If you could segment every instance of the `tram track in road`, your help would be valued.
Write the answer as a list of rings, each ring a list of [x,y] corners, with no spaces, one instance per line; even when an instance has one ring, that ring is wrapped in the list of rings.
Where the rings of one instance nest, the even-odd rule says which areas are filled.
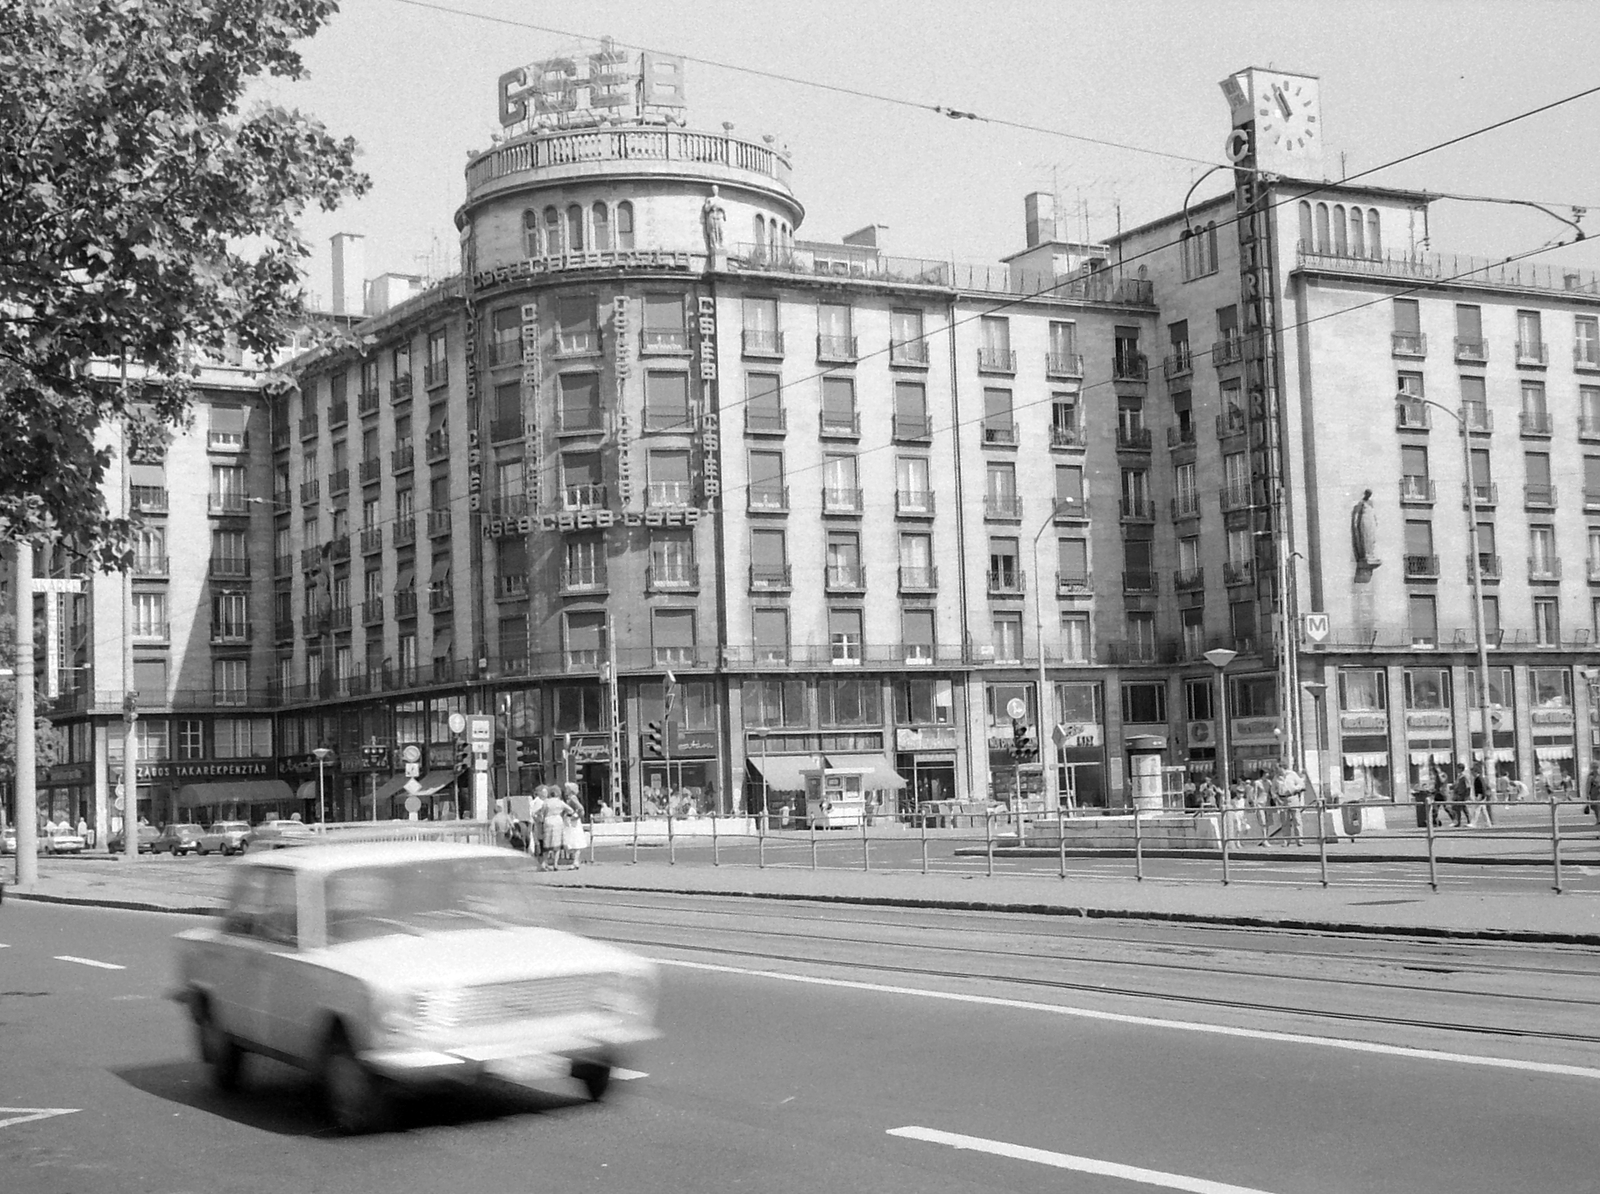
[[[1536,966],[1440,957],[1437,948],[1418,956],[1309,950],[1278,951],[1237,943],[1198,944],[1070,934],[1046,922],[1004,926],[997,931],[1036,939],[1032,949],[950,940],[952,928],[871,918],[797,917],[792,906],[784,912],[703,909],[681,901],[669,906],[584,899],[581,914],[594,923],[595,935],[638,949],[680,950],[695,956],[721,956],[770,967],[803,966],[963,983],[999,983],[1011,988],[1160,1002],[1183,1007],[1316,1021],[1328,1025],[1370,1025],[1411,1032],[1456,1033],[1565,1046],[1600,1047],[1600,1034],[1586,1029],[1600,1000],[1559,985],[1591,982],[1600,969],[1587,970],[1570,966]],[[1114,957],[1058,948],[1075,938],[1142,953],[1178,949],[1198,955],[1190,958]],[[1459,983],[1476,975],[1535,986],[1535,990],[1477,989]],[[1392,975],[1359,973],[1361,966],[1429,975],[1433,981],[1410,981]],[[1064,976],[1051,970],[1062,965],[1102,972],[1105,979]],[[1127,971],[1176,981],[1127,982]],[[1246,956],[1260,959],[1261,966],[1238,965]],[[1426,1016],[1402,1010],[1414,1006],[1429,1008]],[[1207,960],[1220,955],[1234,964],[1219,965]],[[991,921],[981,923],[984,932],[996,932]],[[1410,954],[1414,943],[1396,942]]]

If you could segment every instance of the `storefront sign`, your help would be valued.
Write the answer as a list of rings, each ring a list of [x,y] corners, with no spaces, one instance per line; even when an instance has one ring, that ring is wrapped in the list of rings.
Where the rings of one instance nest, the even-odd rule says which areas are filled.
[[[1280,738],[1280,723],[1277,717],[1234,718],[1230,723],[1230,745],[1263,744],[1276,744]]]
[[[1062,749],[1075,749],[1097,747],[1104,743],[1104,734],[1102,726],[1097,723],[1072,722],[1057,724],[1053,731],[1053,737]]]
[[[484,520],[485,537],[499,537],[510,534],[528,534],[535,530],[579,531],[617,526],[638,527],[693,527],[700,521],[702,511],[696,508],[657,508],[640,511],[590,510],[557,512],[540,515],[526,515],[513,519],[492,518]]]
[[[1533,709],[1531,713],[1531,720],[1533,725],[1573,725],[1575,720],[1572,709]]]
[[[568,757],[569,764],[575,765],[601,763],[608,763],[610,759],[610,748],[607,742],[577,742],[571,747]]]
[[[1449,729],[1451,725],[1451,714],[1447,711],[1411,711],[1406,714],[1405,722],[1408,730],[1427,730]]]
[[[720,405],[718,389],[716,304],[713,297],[697,296],[697,316],[694,323],[698,341],[694,353],[698,361],[698,374],[701,385],[700,417],[697,441],[701,459],[702,490],[707,508],[713,507],[720,494]]]
[[[83,763],[53,765],[48,770],[47,787],[68,787],[89,784],[92,779],[92,765]]]
[[[690,253],[661,250],[615,250],[542,255],[473,274],[473,287],[478,289],[555,272],[589,269],[639,267],[689,270],[692,264]]]
[[[715,756],[717,752],[717,735],[715,730],[687,730],[674,720],[671,724],[671,749],[674,757],[708,757]]]
[[[482,507],[482,456],[479,430],[476,426],[468,428],[468,484],[469,512],[478,513]]]
[[[1341,731],[1345,733],[1365,733],[1386,732],[1388,728],[1388,719],[1385,713],[1361,712],[1363,713],[1342,713],[1340,719]]]
[[[903,752],[914,752],[934,750],[945,751],[955,750],[957,746],[957,732],[954,726],[926,726],[922,727],[902,727],[896,729],[896,750]]]
[[[198,782],[215,780],[271,778],[273,774],[272,760],[267,759],[241,759],[233,760],[160,761],[137,764],[134,772],[139,783],[161,781]],[[114,781],[120,778],[121,766],[108,767],[108,773]],[[279,771],[284,770],[283,764],[291,760],[279,760]],[[316,760],[311,758],[313,769]]]
[[[1215,723],[1210,720],[1198,720],[1187,722],[1187,745],[1191,748],[1199,747],[1210,748],[1216,746],[1216,730]]]
[[[427,770],[431,771],[446,770],[453,770],[455,766],[455,749],[453,743],[432,743],[427,746]]]

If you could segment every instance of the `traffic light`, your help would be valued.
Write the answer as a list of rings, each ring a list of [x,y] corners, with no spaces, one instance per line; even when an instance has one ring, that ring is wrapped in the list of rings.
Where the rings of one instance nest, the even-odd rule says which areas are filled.
[[[665,749],[663,723],[659,721],[652,721],[647,724],[645,735],[646,753],[653,757],[660,758],[665,757]]]
[[[1028,731],[1026,723],[1019,719],[1013,719],[1013,738],[1011,752],[1014,759],[1018,762],[1025,762],[1032,761],[1036,756],[1036,750],[1034,744],[1028,736]]]
[[[456,743],[455,772],[459,777],[468,774],[471,769],[471,751],[469,743],[464,740],[460,740]]]
[[[492,745],[492,766],[497,769],[505,765],[507,756],[507,739],[497,736]]]
[[[519,738],[506,738],[505,743],[505,765],[508,772],[514,775],[519,772],[522,766],[521,755],[522,744]]]

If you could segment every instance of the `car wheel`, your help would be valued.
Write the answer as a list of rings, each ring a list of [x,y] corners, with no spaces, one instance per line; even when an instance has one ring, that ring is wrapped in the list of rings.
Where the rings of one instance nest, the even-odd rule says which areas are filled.
[[[324,1049],[321,1067],[321,1084],[326,1108],[337,1130],[342,1134],[355,1135],[386,1130],[391,1120],[392,1098],[384,1083],[357,1059],[342,1030],[335,1028]]]
[[[574,1063],[571,1075],[583,1084],[591,1101],[600,1102],[607,1092],[611,1078],[611,1067],[605,1063],[585,1062]]]
[[[240,1082],[244,1053],[236,1041],[217,1024],[206,1005],[201,1002],[196,1013],[196,1028],[201,1059],[209,1069],[212,1082],[219,1090],[230,1091],[236,1089]]]

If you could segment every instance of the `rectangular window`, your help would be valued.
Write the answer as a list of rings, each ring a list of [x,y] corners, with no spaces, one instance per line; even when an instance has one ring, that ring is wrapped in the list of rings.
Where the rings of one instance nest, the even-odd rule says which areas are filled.
[[[895,681],[893,689],[895,721],[903,725],[950,725],[954,722],[952,682],[948,679],[917,676]]]
[[[1122,685],[1121,689],[1123,721],[1143,724],[1161,724],[1167,721],[1166,702],[1166,685],[1160,682],[1130,682]]]
[[[244,642],[249,640],[248,594],[239,592],[216,593],[213,598],[213,616],[212,633],[213,641]]]
[[[1021,587],[1021,576],[1019,564],[1019,539],[1005,537],[992,537],[989,542],[989,585],[991,589],[1015,590]]]
[[[248,661],[241,659],[213,660],[213,698],[219,704],[237,705],[246,703],[248,695]]]
[[[808,724],[808,711],[805,682],[798,680],[748,680],[743,684],[744,724],[748,726],[803,727]]]
[[[685,372],[646,372],[645,383],[645,429],[651,431],[665,431],[688,433],[691,429],[688,377]]]
[[[1450,708],[1450,671],[1443,668],[1412,668],[1405,671],[1404,677],[1406,706],[1411,709],[1424,710],[1446,710]]]
[[[1575,319],[1574,363],[1579,367],[1600,368],[1600,317],[1579,315]]]
[[[746,352],[776,354],[782,352],[782,342],[778,327],[777,300],[746,297],[742,303],[743,327],[743,347]]]
[[[758,608],[753,611],[753,635],[756,663],[787,663],[789,656],[788,610],[780,608]]]
[[[559,431],[598,431],[603,429],[598,376],[591,373],[561,374],[559,378],[560,403],[559,412]]]
[[[896,466],[896,480],[899,502],[902,509],[921,510],[931,509],[932,498],[928,458],[919,457],[899,457]]]
[[[1534,707],[1546,709],[1571,709],[1573,700],[1571,671],[1566,668],[1551,668],[1529,667],[1529,693]]]
[[[1557,646],[1561,644],[1559,609],[1559,600],[1554,597],[1535,597],[1533,601],[1533,613],[1535,641],[1538,646]]]
[[[819,723],[824,726],[876,726],[882,723],[880,682],[875,678],[820,679],[817,686]]]
[[[1049,363],[1052,372],[1062,372],[1077,368],[1077,357],[1078,353],[1075,322],[1054,320],[1049,323],[1048,336]]]
[[[1132,662],[1153,662],[1156,657],[1155,613],[1144,611],[1129,611],[1126,616],[1129,655]]]
[[[654,660],[657,665],[692,664],[695,656],[695,611],[691,609],[658,609],[652,610],[652,643],[654,650]]]
[[[847,434],[859,434],[859,423],[856,411],[855,384],[851,377],[824,377],[821,382],[822,400],[821,425],[824,432]]]
[[[1074,611],[1063,611],[1060,616],[1061,648],[1062,663],[1087,663],[1091,661],[1090,618],[1088,612]]]
[[[1022,621],[1020,613],[1010,612],[997,612],[992,615],[992,639],[996,661],[1017,662],[1023,658]]]
[[[135,725],[135,742],[136,762],[164,761],[170,758],[170,724],[166,718],[141,718]]]
[[[925,386],[919,382],[906,382],[896,381],[894,389],[894,433],[898,438],[913,439],[926,438],[932,433],[928,418]]]
[[[902,639],[905,661],[910,662],[931,662],[934,656],[935,640],[935,616],[933,610],[924,608],[902,610]]]
[[[1518,310],[1517,315],[1517,341],[1516,350],[1518,361],[1544,364],[1545,355],[1543,342],[1541,312],[1529,310]]]
[[[1393,299],[1394,333],[1398,336],[1406,336],[1415,337],[1420,335],[1420,307],[1417,299]]]
[[[1009,318],[997,316],[982,316],[980,322],[980,365],[985,368],[1008,369],[1013,368],[1009,331]]]
[[[165,592],[137,591],[133,595],[131,630],[134,638],[165,639],[168,633],[167,598]]]
[[[643,333],[642,346],[645,351],[665,352],[686,350],[688,346],[683,298],[678,295],[645,294],[643,301]]]
[[[1063,538],[1058,540],[1058,578],[1060,587],[1066,589],[1087,589],[1089,582],[1088,551],[1088,541],[1082,538]]]
[[[984,389],[984,408],[983,437],[985,443],[1015,444],[1016,440],[1015,425],[1013,419],[1013,397],[1011,389],[989,387]]]
[[[595,301],[591,296],[566,296],[557,300],[557,330],[556,351],[563,354],[592,353],[598,350]]]
[[[184,760],[197,759],[205,756],[203,737],[203,722],[197,719],[182,719],[177,722],[177,758]]]
[[[1529,572],[1531,576],[1548,577],[1558,574],[1559,562],[1556,551],[1554,526],[1536,524],[1529,527]]]
[[[891,314],[891,363],[926,364],[928,359],[927,345],[923,338],[923,312],[915,310],[896,309]]]
[[[491,317],[491,341],[490,364],[501,365],[515,362],[521,358],[521,314],[519,306],[512,306],[495,310]]]
[[[746,426],[749,430],[779,432],[785,430],[785,420],[781,398],[781,388],[778,376],[770,374],[752,373],[746,375]]]
[[[1436,645],[1438,637],[1436,600],[1432,595],[1412,594],[1408,596],[1408,620],[1412,645],[1419,647],[1431,647]]]
[[[566,589],[589,589],[605,586],[606,580],[604,540],[597,535],[581,535],[569,538],[565,546],[563,584]]]
[[[570,611],[566,613],[565,643],[567,667],[587,669],[599,667],[605,622],[605,613],[597,611]]]
[[[787,502],[784,480],[784,458],[782,452],[761,452],[753,451],[749,453],[750,483],[748,501],[751,509],[781,510],[786,508]]]
[[[650,572],[652,584],[661,585],[686,586],[695,584],[697,579],[694,554],[693,532],[688,530],[658,529],[651,531],[650,548]]]
[[[829,587],[838,588],[860,588],[864,582],[860,558],[859,539],[855,532],[829,532],[826,547],[826,580]]]
[[[688,451],[650,451],[647,456],[647,475],[648,505],[687,505],[691,503],[690,461]]]
[[[831,658],[836,663],[860,663],[863,657],[863,612],[859,609],[830,609],[828,615]]]
[[[850,305],[834,303],[821,303],[818,307],[818,356],[823,359],[850,360],[856,356]]]

